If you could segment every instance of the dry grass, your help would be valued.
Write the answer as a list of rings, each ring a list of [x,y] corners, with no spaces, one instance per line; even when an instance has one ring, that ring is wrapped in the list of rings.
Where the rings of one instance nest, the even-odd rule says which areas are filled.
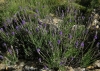
[[[5,0],[0,0],[0,4],[5,2]]]

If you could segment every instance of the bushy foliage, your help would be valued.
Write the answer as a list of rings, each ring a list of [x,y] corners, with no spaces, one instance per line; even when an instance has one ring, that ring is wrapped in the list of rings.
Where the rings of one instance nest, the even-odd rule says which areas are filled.
[[[11,58],[11,60],[13,60],[17,61],[17,59],[16,57],[20,58],[21,56],[19,55],[21,55],[25,56],[21,58],[29,58],[34,60],[35,59],[39,60],[40,63],[50,68],[54,68],[55,66],[59,68],[61,66],[69,65],[76,66],[80,66],[85,67],[95,60],[96,58],[94,49],[92,47],[97,38],[96,34],[94,39],[93,37],[93,41],[90,45],[89,49],[87,49],[88,47],[88,45],[84,44],[89,42],[86,42],[88,35],[88,30],[84,27],[86,26],[82,26],[84,20],[84,16],[80,15],[80,10],[78,10],[82,8],[84,9],[86,8],[78,4],[79,3],[82,1],[76,1],[78,3],[75,3],[75,1],[70,2],[71,1],[61,0],[63,1],[59,0],[34,0],[26,1],[28,0],[23,0],[19,3],[20,0],[14,0],[12,1],[8,0],[9,3],[5,6],[9,6],[9,8],[5,10],[4,16],[8,17],[8,19],[4,21],[4,22],[2,25],[4,26],[0,28],[0,37],[4,42],[3,47],[6,47],[6,50],[8,50],[8,46],[11,50],[13,50],[15,58]],[[60,19],[64,21],[61,23],[57,23],[61,26],[58,27],[56,26],[52,23],[50,24],[41,22],[41,19],[45,19],[47,15],[51,12],[56,13],[54,12],[58,11],[54,17],[57,17],[62,18]],[[53,17],[51,18],[49,18],[49,20],[53,19]],[[10,58],[8,54],[8,57],[6,54],[6,57]],[[14,49],[11,48],[13,47]],[[99,48],[95,49],[96,50]],[[15,50],[18,49],[17,51]],[[20,10],[19,8],[20,6]],[[93,52],[93,56],[92,54]],[[10,56],[12,56],[11,54]],[[74,6],[76,7],[73,7]]]

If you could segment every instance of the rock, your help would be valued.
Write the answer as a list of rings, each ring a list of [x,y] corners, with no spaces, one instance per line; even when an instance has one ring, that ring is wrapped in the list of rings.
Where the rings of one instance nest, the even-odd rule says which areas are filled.
[[[92,66],[89,66],[86,68],[87,70],[92,69],[94,69],[94,66],[90,65]]]
[[[44,69],[45,68],[39,70],[42,71],[53,71],[53,70],[48,68]]]
[[[79,68],[74,68],[74,71],[86,71],[86,69],[84,68],[77,67]]]
[[[100,71],[100,69],[95,69],[93,70],[85,70],[88,71]]]
[[[64,21],[56,17],[54,17],[53,20],[54,25],[56,25],[57,25],[57,27],[59,26],[57,24],[62,23]]]
[[[57,28],[61,25],[58,24],[63,22],[63,20],[57,17],[53,17],[55,16],[52,14],[49,15],[47,15],[46,18],[42,19],[40,19],[40,22],[47,24],[52,24],[56,26]]]
[[[23,70],[28,71],[33,71],[38,69],[36,68],[35,68],[32,66],[27,66],[27,65],[23,67]]]
[[[71,67],[65,66],[66,70],[67,71],[76,71]]]
[[[6,65],[4,64],[0,64],[0,70],[7,68],[6,67]]]
[[[91,65],[86,68],[86,71],[100,71],[100,60],[95,61],[92,65]]]
[[[0,71],[3,71],[1,70],[6,71],[13,71],[17,69],[15,66],[16,65],[12,65],[0,64]],[[19,70],[18,69],[18,71],[19,71]]]
[[[85,25],[73,25],[71,29],[72,31],[85,29]]]
[[[93,71],[100,71],[100,69],[96,69]]]
[[[42,33],[40,33],[44,35],[51,32],[53,32],[53,34],[57,34],[60,29],[60,23],[62,23],[64,21],[62,20],[61,19],[57,17],[53,17],[49,15],[47,16],[45,17],[47,18],[41,19],[38,20],[39,24],[37,27],[37,28],[41,30]]]
[[[98,60],[92,64],[94,65],[92,66],[100,68],[100,60]]]
[[[24,62],[20,62],[20,65],[18,66],[22,67],[26,64]]]
[[[58,34],[60,29],[60,26],[63,21],[64,20],[60,19],[60,17],[53,16],[55,15],[53,14],[50,13],[50,14],[45,17],[46,18],[40,19],[38,20],[41,25],[37,25],[39,26],[37,28],[41,30],[42,34],[41,32],[42,35],[50,34],[52,31],[53,35],[53,36]]]
[[[93,14],[93,19],[91,21],[93,22],[89,24],[87,28],[87,29],[91,29],[89,30],[94,29],[99,29],[100,23],[100,14],[94,11]]]

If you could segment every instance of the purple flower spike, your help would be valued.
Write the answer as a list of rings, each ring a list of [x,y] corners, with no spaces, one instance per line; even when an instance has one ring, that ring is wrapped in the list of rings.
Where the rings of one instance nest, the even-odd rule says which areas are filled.
[[[0,55],[0,59],[3,59],[3,57],[4,56]]]
[[[39,58],[39,62],[41,63],[41,58]]]
[[[48,42],[48,43],[52,50],[53,50],[53,46],[51,41]]]
[[[60,40],[56,41],[58,42],[59,45],[61,41]]]
[[[60,31],[59,34],[62,35],[62,31]]]
[[[36,28],[36,32],[40,31],[39,30],[39,28]]]
[[[82,42],[80,46],[83,47],[84,47],[84,42]]]
[[[95,34],[94,39],[97,39],[97,34]]]
[[[18,20],[14,19],[14,22],[17,23],[17,21]]]
[[[47,70],[49,68],[46,66],[44,66],[44,69]]]
[[[11,55],[12,54],[12,50],[10,49],[8,49],[8,51]]]
[[[7,46],[6,43],[3,43],[3,46]]]
[[[60,65],[64,65],[64,62],[60,62]]]
[[[19,26],[16,26],[17,31],[19,28]]]
[[[36,9],[36,13],[39,13],[39,11],[40,10]]]
[[[16,52],[18,56],[18,49],[16,49]]]
[[[75,47],[77,48],[79,44],[79,42],[77,40],[75,43]]]
[[[25,20],[22,20],[22,24],[24,25],[26,23]]]
[[[37,51],[39,55],[40,53],[40,49],[38,47]]]
[[[74,57],[71,57],[72,60],[74,60]]]
[[[15,32],[12,32],[12,35],[15,35]]]
[[[39,23],[37,24],[42,25],[42,22],[40,21],[37,22]]]
[[[1,31],[3,31],[3,28],[0,28]]]
[[[44,28],[46,28],[47,24],[44,24]]]
[[[70,33],[69,35],[69,39],[72,39],[72,35]]]

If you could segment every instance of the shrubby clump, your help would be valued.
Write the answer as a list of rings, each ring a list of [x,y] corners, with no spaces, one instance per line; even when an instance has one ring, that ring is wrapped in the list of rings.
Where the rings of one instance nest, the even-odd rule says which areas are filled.
[[[7,55],[1,55],[0,58],[7,57],[10,61],[12,60],[17,62],[18,59],[39,60],[36,62],[39,62],[44,66],[51,68],[59,68],[66,65],[67,66],[79,67],[77,66],[85,67],[92,63],[97,57],[96,54],[98,54],[98,52],[94,51],[99,49],[97,48],[94,49],[93,46],[95,42],[97,39],[97,35],[95,35],[92,42],[91,41],[88,47],[88,31],[84,25],[82,25],[85,17],[80,14],[80,10],[76,9],[72,6],[74,5],[66,6],[67,7],[63,10],[59,10],[59,6],[58,7],[57,9],[52,9],[56,12],[58,13],[54,14],[51,18],[47,18],[51,21],[52,21],[54,16],[55,17],[62,19],[60,20],[64,20],[62,22],[58,23],[59,27],[55,26],[53,22],[49,24],[42,21],[41,20],[46,18],[47,14],[48,16],[53,6],[52,5],[51,6],[52,2],[56,5],[55,3],[57,3],[57,5],[59,5],[60,4],[55,1],[57,0],[54,0],[50,2],[51,4],[47,5],[45,0],[40,0],[40,2],[35,1],[37,0],[32,1],[32,0],[28,2],[30,3],[28,7],[26,7],[20,6],[20,10],[13,14],[15,15],[11,17],[4,21],[3,27],[0,28],[0,37],[2,41],[3,39],[3,46],[1,49],[5,47],[7,51],[10,55],[11,57],[10,57]],[[10,51],[11,50],[12,50],[14,54],[15,58],[11,58],[13,56]],[[14,62],[10,64],[15,64]],[[34,7],[31,5],[34,4]],[[9,61],[5,61],[8,62],[9,64]],[[49,8],[50,6],[50,10]],[[12,48],[13,46],[13,50]],[[98,46],[99,48],[99,45]]]

